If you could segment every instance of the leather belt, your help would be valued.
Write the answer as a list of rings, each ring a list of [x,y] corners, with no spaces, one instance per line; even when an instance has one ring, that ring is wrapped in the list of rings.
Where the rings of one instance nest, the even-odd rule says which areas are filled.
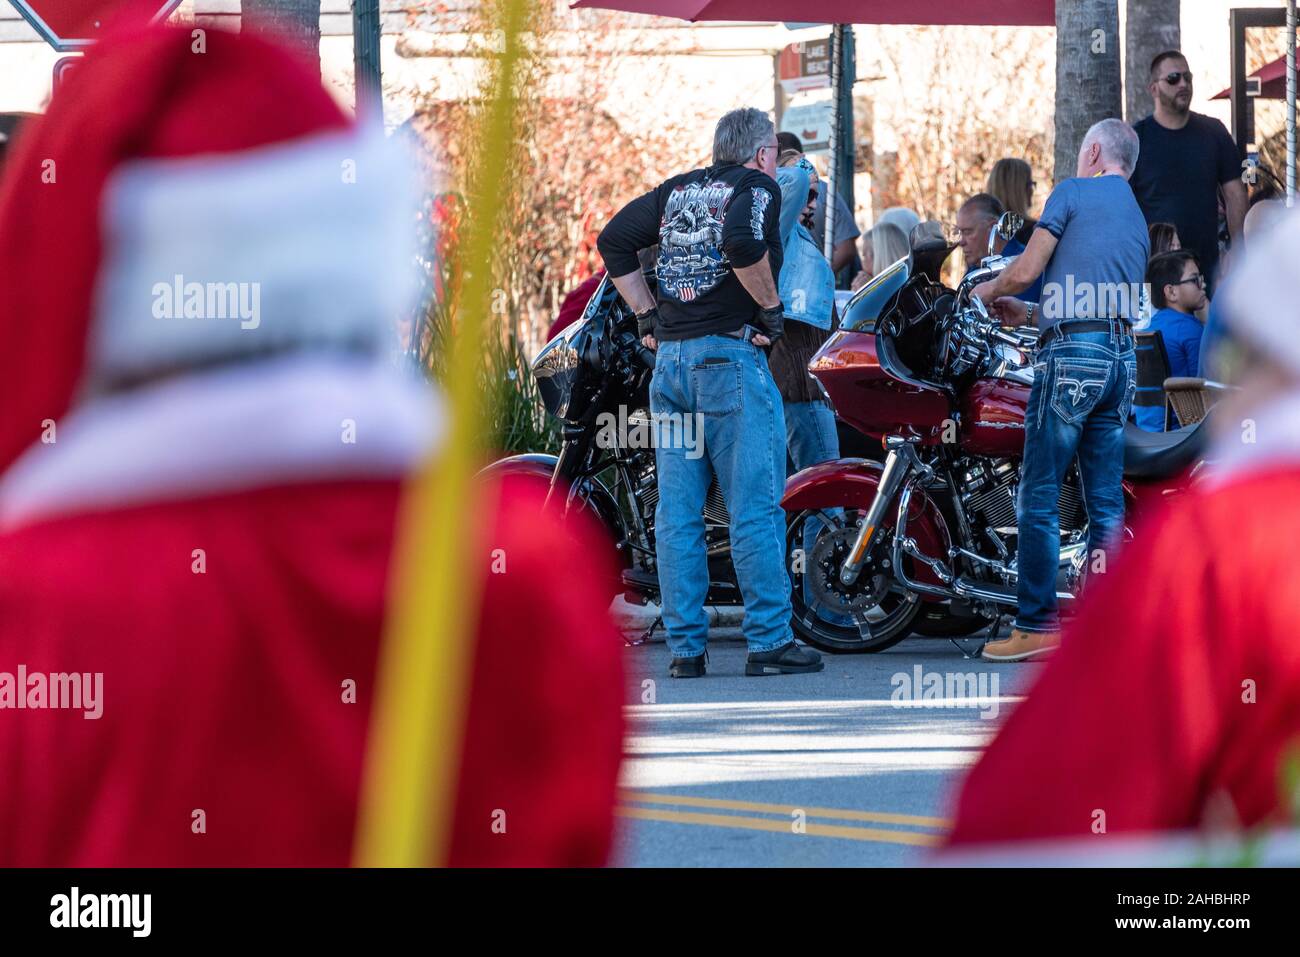
[[[1111,332],[1125,336],[1132,335],[1132,324],[1126,320],[1118,319],[1108,319],[1104,320],[1064,320],[1042,332],[1038,341],[1038,348],[1043,348],[1062,335],[1101,332]]]
[[[717,334],[738,339],[744,342],[750,342],[754,336],[760,334],[756,328],[748,324],[744,324],[739,330],[719,333]]]

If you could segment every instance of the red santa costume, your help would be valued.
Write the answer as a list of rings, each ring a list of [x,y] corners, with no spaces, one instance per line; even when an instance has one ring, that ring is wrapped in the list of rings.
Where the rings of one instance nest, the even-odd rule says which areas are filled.
[[[388,371],[387,329],[404,304],[409,258],[404,166],[380,131],[355,128],[307,71],[281,50],[257,39],[208,30],[205,52],[194,52],[189,31],[154,28],[125,30],[99,43],[12,153],[0,197],[0,379],[5,383],[0,456],[0,866],[347,865],[350,857],[402,480],[438,449],[440,424],[428,386]],[[620,643],[596,588],[610,558],[590,529],[567,529],[537,511],[546,490],[522,482],[503,486],[484,541],[509,553],[508,575],[487,575],[472,672],[449,861],[469,865],[595,865],[607,859],[622,731]],[[73,689],[46,675],[102,676]],[[495,809],[507,810],[506,834],[491,826]]]
[[[951,844],[1073,837],[1096,841],[1100,823],[1105,833],[1179,830],[1233,820],[1246,827],[1287,824],[1286,766],[1300,747],[1300,641],[1296,628],[1300,578],[1294,543],[1300,538],[1300,308],[1295,289],[1300,270],[1300,214],[1290,213],[1280,226],[1254,239],[1225,292],[1229,329],[1287,372],[1291,384],[1249,412],[1216,415],[1217,440],[1211,451],[1209,477],[1145,523],[1108,573],[1094,583],[1054,658],[963,783]]]

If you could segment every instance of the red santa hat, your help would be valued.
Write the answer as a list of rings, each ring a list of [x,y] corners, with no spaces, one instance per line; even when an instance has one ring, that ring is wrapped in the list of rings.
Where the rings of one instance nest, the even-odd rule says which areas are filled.
[[[0,472],[81,399],[124,383],[249,355],[307,348],[379,350],[386,324],[407,301],[409,262],[403,206],[392,194],[410,180],[380,131],[355,126],[301,62],[275,45],[242,34],[122,24],[95,46],[11,152],[0,191],[0,375],[6,392],[0,426]]]

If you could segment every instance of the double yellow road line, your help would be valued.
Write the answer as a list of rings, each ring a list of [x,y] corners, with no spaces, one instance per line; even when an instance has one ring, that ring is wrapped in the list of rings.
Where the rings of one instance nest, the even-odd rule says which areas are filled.
[[[798,806],[623,790],[619,795],[618,815],[632,819],[764,831],[926,847],[936,845],[951,823],[941,818],[885,812]],[[816,823],[814,819],[889,825],[899,829]],[[749,816],[720,812],[742,812],[770,816]],[[796,820],[802,821],[802,830],[795,829]],[[694,808],[703,810],[683,811],[675,808]]]

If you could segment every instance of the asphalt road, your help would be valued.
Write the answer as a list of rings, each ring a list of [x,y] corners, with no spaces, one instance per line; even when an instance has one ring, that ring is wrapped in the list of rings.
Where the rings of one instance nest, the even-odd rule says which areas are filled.
[[[670,656],[660,632],[652,642],[628,649],[628,666],[642,703],[629,707],[631,730],[620,805],[616,863],[628,866],[893,866],[919,863],[945,828],[952,792],[963,769],[971,764],[1041,667],[1033,664],[997,665],[965,657],[949,640],[912,638],[879,655],[825,656],[826,670],[812,675],[753,678],[744,677],[745,645],[737,627],[712,628],[709,673],[704,679],[671,679],[666,674]]]

